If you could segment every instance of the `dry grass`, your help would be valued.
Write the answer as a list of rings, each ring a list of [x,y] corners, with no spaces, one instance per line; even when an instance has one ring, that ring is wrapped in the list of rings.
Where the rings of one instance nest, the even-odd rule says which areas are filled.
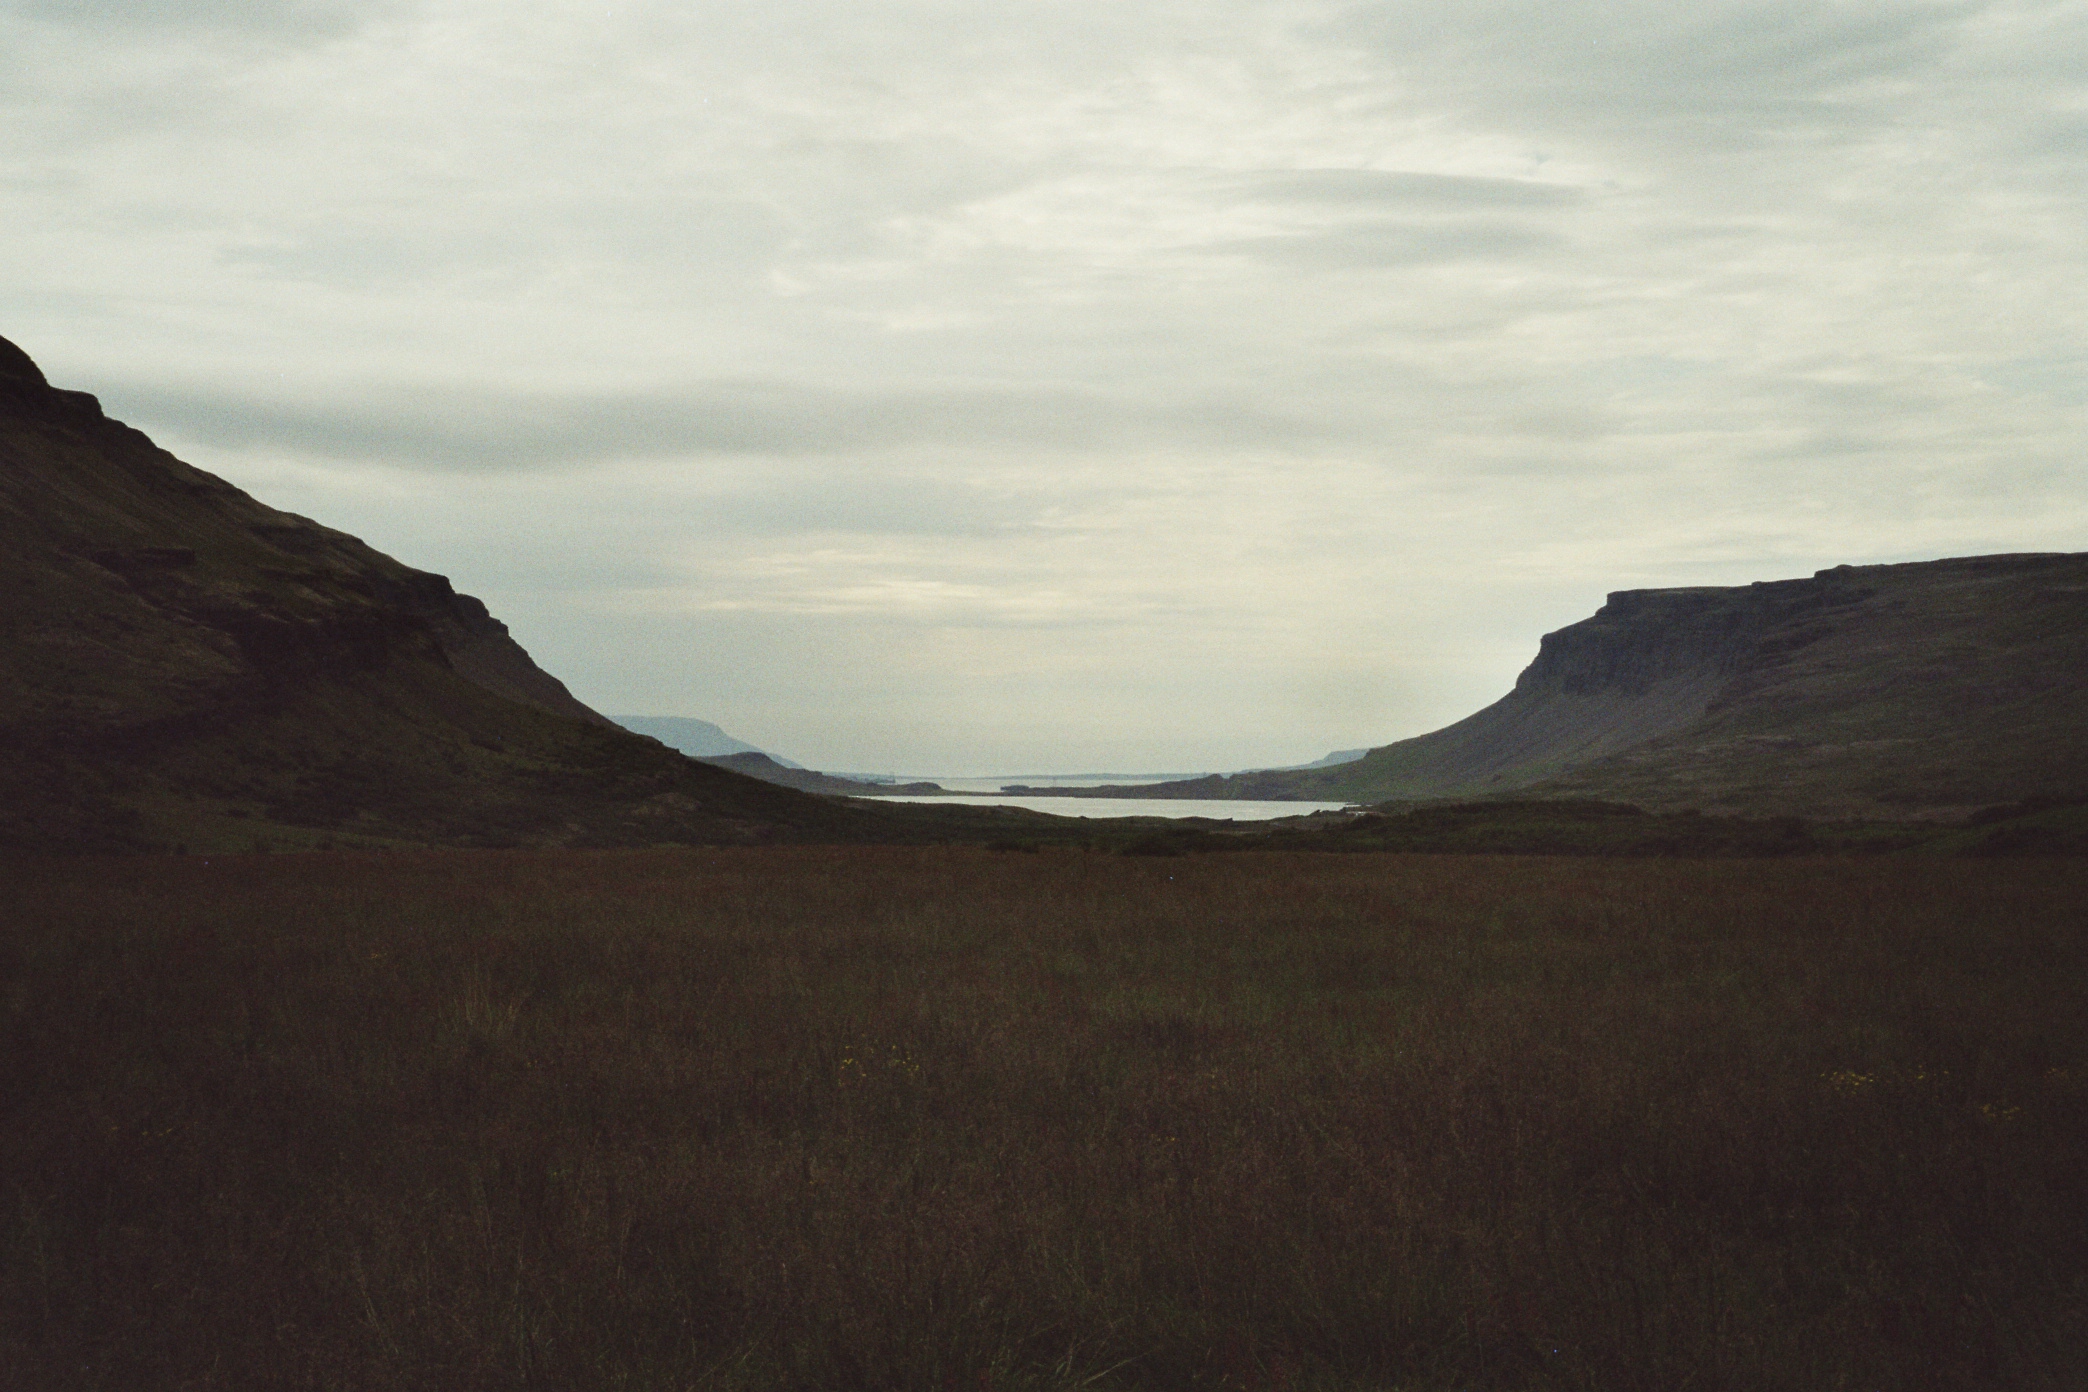
[[[1160,859],[883,848],[726,851],[406,854],[14,863],[0,943],[0,1369],[16,1388],[766,1388],[1824,1389],[2073,1388],[2088,1359],[2088,939],[2082,862],[1656,861],[1253,855]]]

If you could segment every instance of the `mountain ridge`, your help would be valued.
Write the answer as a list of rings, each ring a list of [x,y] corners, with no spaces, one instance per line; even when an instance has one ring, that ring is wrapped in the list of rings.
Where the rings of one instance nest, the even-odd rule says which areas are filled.
[[[1836,566],[1804,578],[1747,585],[1617,591],[1589,618],[1544,636],[1534,659],[1502,699],[1440,730],[1372,749],[1360,760],[1321,770],[1273,771],[1078,793],[1095,796],[1424,801],[1509,795],[1611,799],[1653,808],[1818,816],[1937,817],[2088,788],[2088,553],[2016,553],[1875,566]]]
[[[542,670],[480,601],[313,520],[269,507],[106,416],[93,395],[54,388],[20,347],[0,338],[0,846],[85,849],[375,844],[496,845],[714,843],[831,834],[855,825],[847,808],[698,762],[615,726]]]

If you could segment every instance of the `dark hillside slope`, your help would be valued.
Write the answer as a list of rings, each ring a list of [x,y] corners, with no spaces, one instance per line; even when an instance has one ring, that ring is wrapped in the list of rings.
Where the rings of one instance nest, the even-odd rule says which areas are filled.
[[[1627,801],[1653,808],[1833,816],[1936,816],[1987,805],[2088,791],[2088,555],[2021,554],[1825,570],[1808,579],[1749,585],[1617,592],[1593,617],[1548,635],[1511,693],[1468,718],[1433,733],[1374,749],[1361,760],[1329,769],[1263,773],[1120,790],[1117,795],[1349,799],[1359,801],[1490,797],[1512,791]]]
[[[1697,720],[1546,782],[1546,791],[1614,798],[1649,806],[1787,810],[1815,814],[1937,816],[2010,802],[2088,793],[2088,555],[2023,554],[1830,571],[1799,583],[1831,601],[1762,626],[1730,663],[1730,674]]]
[[[450,845],[734,841],[830,829],[848,810],[690,760],[606,722],[535,665],[480,602],[341,533],[272,508],[158,448],[144,434],[105,417],[93,396],[52,389],[24,352],[0,339],[0,845],[72,847],[393,841]]]

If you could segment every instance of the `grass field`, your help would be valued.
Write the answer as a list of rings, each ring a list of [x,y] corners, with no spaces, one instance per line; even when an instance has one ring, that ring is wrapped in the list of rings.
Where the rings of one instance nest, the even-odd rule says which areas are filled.
[[[789,847],[720,851],[449,852],[14,862],[0,867],[0,1380],[11,1389],[1330,1389],[2079,1389],[2088,1360],[2088,862],[1879,858],[1692,861],[1345,855],[1116,856],[1074,851]]]

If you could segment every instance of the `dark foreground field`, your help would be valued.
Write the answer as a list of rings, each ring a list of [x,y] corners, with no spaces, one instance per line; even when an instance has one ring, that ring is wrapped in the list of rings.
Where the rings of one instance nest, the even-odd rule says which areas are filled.
[[[2079,1389],[2088,1357],[2088,864],[2076,861],[1647,861],[1280,855],[1168,858],[949,850],[788,848],[732,851],[401,854],[10,864],[0,935],[0,1379],[9,1389],[1021,1388]]]

